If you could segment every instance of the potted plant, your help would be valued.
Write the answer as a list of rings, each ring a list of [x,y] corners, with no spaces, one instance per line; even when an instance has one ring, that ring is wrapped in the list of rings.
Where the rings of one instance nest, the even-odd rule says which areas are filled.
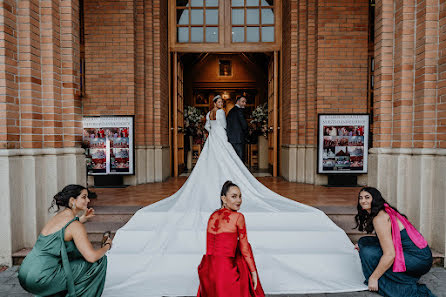
[[[187,167],[189,170],[192,169],[192,147],[194,139],[203,135],[202,126],[202,120],[204,117],[200,109],[193,106],[186,106],[184,110],[184,124],[185,134],[188,138],[189,149],[187,155]]]
[[[268,134],[268,108],[267,103],[263,104],[258,106],[252,111],[251,115],[251,119],[250,123],[253,128],[253,134],[257,134],[258,152],[258,164],[259,169],[268,169],[268,140],[267,142]]]

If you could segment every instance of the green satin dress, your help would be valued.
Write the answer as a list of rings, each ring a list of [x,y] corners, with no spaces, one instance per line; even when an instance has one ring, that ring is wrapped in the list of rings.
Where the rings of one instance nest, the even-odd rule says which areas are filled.
[[[38,296],[82,296],[86,297],[101,296],[104,287],[107,264],[107,258],[104,256],[94,263],[87,262],[80,253],[73,241],[66,242],[64,239],[65,228],[72,222],[79,219],[76,217],[70,221],[60,230],[46,236],[40,234],[33,249],[25,258],[20,268],[18,275],[19,281],[22,287],[27,291]]]

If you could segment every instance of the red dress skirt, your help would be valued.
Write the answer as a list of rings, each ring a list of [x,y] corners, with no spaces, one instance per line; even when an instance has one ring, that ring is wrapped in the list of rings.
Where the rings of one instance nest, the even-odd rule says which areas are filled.
[[[256,290],[254,290],[252,282],[252,277],[246,261],[242,255],[238,246],[237,233],[223,233],[219,234],[208,234],[208,242],[210,236],[212,241],[218,243],[213,245],[212,254],[209,254],[209,247],[208,254],[204,255],[198,269],[198,273],[200,281],[200,285],[197,296],[200,297],[263,297],[265,296],[258,277]],[[234,243],[236,248],[234,257]]]

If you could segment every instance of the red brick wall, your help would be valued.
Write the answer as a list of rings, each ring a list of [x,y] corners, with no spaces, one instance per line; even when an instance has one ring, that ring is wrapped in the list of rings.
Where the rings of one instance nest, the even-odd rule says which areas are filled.
[[[78,146],[80,142],[81,109],[85,115],[106,114],[136,114],[137,145],[168,145],[168,97],[167,2],[143,0],[85,1],[86,65],[86,98],[79,99],[79,58],[78,1],[74,0],[35,0],[13,1],[1,1],[0,55],[0,148],[28,148]],[[367,34],[367,17],[368,1],[309,1],[283,0],[282,96],[281,123],[283,144],[315,144],[317,113],[328,112],[366,112]],[[445,43],[446,38],[445,1],[421,0],[377,0],[376,5],[375,42],[375,56],[374,147],[413,147],[446,148]]]
[[[317,113],[367,113],[367,59],[368,37],[368,1],[343,1],[339,2],[310,0],[306,1],[289,0],[283,2],[283,40],[282,55],[283,59],[282,82],[282,144],[301,144],[312,145],[316,144],[317,126]]]
[[[347,1],[343,2],[319,1],[318,14],[318,40],[317,79],[317,112],[322,113],[367,113],[367,61],[368,39],[368,1]]]
[[[1,27],[0,34],[0,148],[19,148],[70,147],[79,145],[81,132],[80,125],[79,78],[77,53],[79,48],[78,31],[78,2],[73,0],[49,1],[26,0],[22,1],[2,1],[0,8]]]
[[[169,103],[167,29],[167,2],[159,0],[152,1],[146,0],[118,0],[112,1],[84,0],[85,35],[86,85],[86,95],[83,99],[83,109],[84,115],[135,115],[136,145],[168,145],[168,109]]]
[[[61,75],[62,87],[62,113],[63,117],[62,124],[64,139],[64,146],[74,146],[79,144],[82,140],[82,102],[80,96],[80,51],[79,4],[79,0],[61,0],[60,9],[60,17],[61,35],[60,39],[61,49],[61,59],[62,71]]]
[[[393,120],[394,145],[404,147],[410,147],[413,130],[413,121],[412,117],[413,109],[413,98],[414,84],[413,65],[415,58],[414,29],[415,19],[415,0],[405,1],[404,6],[402,1],[397,1],[395,8],[395,46],[394,67],[393,74],[394,78],[393,103],[393,110],[396,114]],[[387,127],[388,134],[390,131]]]
[[[19,101],[18,87],[17,52],[18,48],[17,43],[17,10],[16,1],[10,1],[6,0],[1,2],[0,25],[0,112],[0,140],[1,148],[16,148],[20,147]]]
[[[445,45],[444,8],[444,1],[422,0],[424,1],[410,0],[400,1],[380,0],[376,2],[375,48],[376,64],[375,114],[374,133],[375,137],[374,146],[379,147],[408,148],[446,148],[445,139],[445,102],[443,94],[444,90],[444,51]]]
[[[446,0],[440,0],[439,19],[439,67],[438,71],[439,77],[438,86],[437,109],[437,142],[436,146],[439,148],[446,148]]]
[[[135,16],[133,0],[116,0],[112,1],[92,0],[84,0],[85,43],[85,62],[86,66],[85,73],[85,95],[82,100],[84,115],[133,115],[135,111],[135,31],[134,24]]]
[[[168,22],[168,8],[167,1],[162,0],[158,0],[153,2],[155,7],[154,14],[156,20],[155,27],[155,62],[157,67],[155,69],[155,86],[156,90],[155,95],[156,100],[155,107],[155,145],[160,145],[165,146],[169,144],[169,133],[168,129],[169,113],[169,103],[168,66],[168,59],[169,55],[168,50],[168,38],[167,34]]]
[[[295,144],[297,140],[297,89],[298,59],[297,55],[298,37],[298,25],[297,21],[298,5],[298,1],[283,1],[282,10],[282,27],[283,31],[282,40],[282,69],[281,73],[282,93],[282,102],[280,115],[282,139],[282,144]]]

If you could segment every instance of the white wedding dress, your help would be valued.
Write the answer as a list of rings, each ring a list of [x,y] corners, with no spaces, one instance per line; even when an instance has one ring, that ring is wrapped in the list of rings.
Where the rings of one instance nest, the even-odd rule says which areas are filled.
[[[243,202],[240,211],[245,215],[249,241],[252,247],[261,282],[266,294],[338,292],[357,291],[366,289],[358,254],[346,234],[319,210],[283,197],[271,191],[258,181],[246,168],[227,139],[225,114],[223,110],[217,110],[216,120],[210,120],[208,112],[206,125],[209,135],[197,163],[190,176],[178,192],[163,200],[143,208],[136,213],[125,226],[118,230],[113,242],[113,247],[108,254],[108,266],[103,296],[117,296],[121,297],[140,296],[196,296],[199,283],[197,268],[206,249],[206,228],[208,219],[211,213],[220,207],[220,190],[225,180],[231,180],[240,187]]]

